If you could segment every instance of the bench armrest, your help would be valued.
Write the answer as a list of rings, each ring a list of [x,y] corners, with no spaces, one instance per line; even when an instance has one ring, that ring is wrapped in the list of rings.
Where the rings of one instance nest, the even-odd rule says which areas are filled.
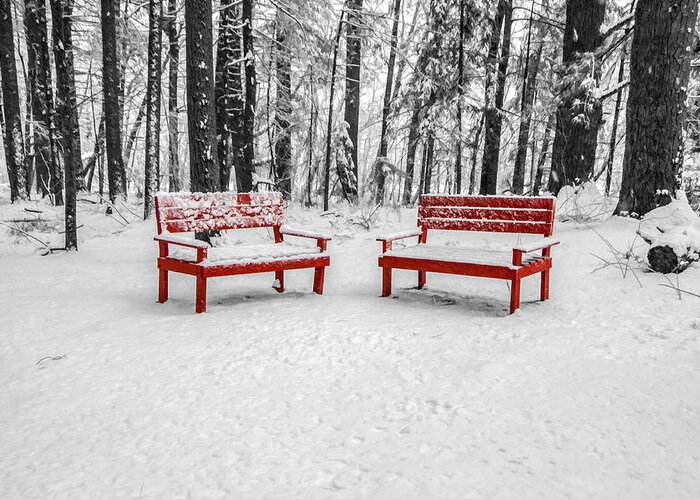
[[[543,250],[561,243],[556,239],[547,237],[540,240],[535,241],[518,245],[513,249],[524,253],[528,253],[533,252],[539,250]]]
[[[382,252],[385,253],[391,249],[394,241],[405,239],[413,237],[417,237],[421,238],[423,234],[423,229],[420,227],[411,229],[397,232],[385,235],[381,235],[376,238],[376,240],[382,242]]]
[[[280,229],[280,233],[284,235],[299,237],[328,241],[332,240],[332,237],[317,232],[295,228],[290,227],[283,225]]]
[[[188,239],[168,234],[164,234],[154,237],[154,240],[160,242],[169,244],[173,244],[185,247],[197,249],[208,249],[209,245],[205,242],[197,240]]]
[[[512,261],[513,265],[518,266],[522,265],[523,254],[541,250],[544,257],[549,257],[550,253],[551,247],[559,244],[560,242],[553,238],[543,238],[543,239],[528,243],[525,243],[514,247]]]
[[[388,242],[414,237],[421,236],[422,234],[422,227],[411,229],[385,235],[381,235],[376,238],[377,241]]]
[[[189,248],[192,248],[196,250],[196,262],[199,263],[207,259],[209,246],[206,242],[191,239],[187,239],[169,234],[162,234],[153,238],[159,243],[160,251],[160,257],[165,258],[169,256],[169,244],[172,244]]]

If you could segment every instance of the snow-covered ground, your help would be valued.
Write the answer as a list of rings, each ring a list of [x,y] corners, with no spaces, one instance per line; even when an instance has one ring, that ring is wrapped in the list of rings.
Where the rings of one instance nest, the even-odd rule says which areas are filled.
[[[311,294],[312,271],[288,272],[286,293],[279,295],[271,288],[272,274],[209,280],[208,313],[194,314],[194,279],[171,273],[171,300],[156,305],[155,222],[135,222],[126,227],[83,203],[80,253],[37,256],[25,236],[0,229],[0,498],[283,498],[700,497],[700,299],[675,294],[665,277],[640,271],[623,277],[614,266],[592,273],[601,263],[591,252],[613,260],[601,236],[626,251],[639,223],[618,217],[592,226],[571,222],[557,224],[551,301],[537,303],[538,277],[524,280],[522,310],[509,317],[507,282],[429,274],[426,290],[415,290],[416,273],[394,271],[394,297],[381,300],[377,234],[415,225],[415,211],[387,211],[368,232],[339,214],[326,216],[292,207],[289,223],[334,234],[324,297]],[[444,233],[431,238],[434,244],[516,243],[517,236]],[[679,276],[679,287],[700,294],[700,267],[696,264]],[[262,243],[271,236],[260,229],[239,236],[250,243]],[[2,205],[0,220],[10,220],[19,209]],[[640,256],[646,244],[637,239]]]

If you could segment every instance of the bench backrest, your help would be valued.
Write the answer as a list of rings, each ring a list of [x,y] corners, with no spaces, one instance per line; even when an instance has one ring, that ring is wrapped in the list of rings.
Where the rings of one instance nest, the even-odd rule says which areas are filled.
[[[551,237],[553,231],[555,208],[555,199],[551,197],[519,197],[485,196],[429,195],[421,195],[418,213],[418,224],[425,230],[429,229],[494,232],[540,234]]]
[[[273,227],[282,225],[284,219],[282,194],[277,192],[239,194],[230,192],[221,193],[157,193],[155,204],[158,233],[167,232],[172,233],[195,232],[249,228]]]

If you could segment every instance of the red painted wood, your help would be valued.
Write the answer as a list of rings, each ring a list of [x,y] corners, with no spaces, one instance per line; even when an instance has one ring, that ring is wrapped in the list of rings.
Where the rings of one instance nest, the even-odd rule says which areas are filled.
[[[379,258],[379,267],[449,274],[510,279],[516,274],[517,270],[506,267],[482,265],[483,264],[459,263],[446,261],[406,258],[391,256],[383,256]]]
[[[279,282],[279,286],[275,286],[274,289],[279,293],[283,293],[285,288],[284,285],[284,271],[276,271],[275,274],[275,280]]]
[[[550,211],[545,209],[527,209],[473,208],[451,207],[428,207],[420,206],[418,212],[419,219],[428,218],[464,219],[481,220],[511,221],[528,222],[539,222],[548,223],[550,219]]]
[[[195,301],[196,305],[196,313],[202,313],[206,311],[206,294],[207,290],[206,283],[206,279],[203,275],[198,275],[196,279],[196,297]]]
[[[314,285],[313,289],[316,294],[321,295],[323,294],[324,286],[325,271],[325,267],[316,267],[314,274]]]
[[[427,277],[427,273],[424,271],[419,271],[418,274],[418,288],[421,289],[425,286]]]
[[[550,270],[548,269],[543,271],[541,275],[540,293],[540,297],[541,301],[546,301],[549,297],[549,288]]]
[[[291,270],[324,267],[330,265],[330,257],[326,256],[291,260],[259,262],[231,265],[216,265],[200,266],[205,277],[235,276],[234,275],[250,274]]]
[[[520,296],[521,282],[520,278],[516,278],[511,281],[511,290],[510,309],[510,313],[513,314],[520,306]]]
[[[497,207],[506,208],[519,208],[542,209],[554,210],[555,204],[555,199],[550,197],[516,197],[494,196],[470,196],[448,195],[422,195],[420,198],[420,206],[430,206],[445,207],[449,206],[460,207],[486,207],[493,208]]]
[[[382,271],[382,291],[381,296],[386,297],[390,296],[392,292],[392,267],[384,267]]]
[[[515,222],[484,220],[454,219],[428,218],[422,218],[419,223],[426,229],[450,230],[493,232],[500,232],[526,234],[548,234],[551,230],[549,223],[527,222]]]
[[[163,269],[159,269],[159,284],[158,303],[165,303],[168,299],[168,271]]]

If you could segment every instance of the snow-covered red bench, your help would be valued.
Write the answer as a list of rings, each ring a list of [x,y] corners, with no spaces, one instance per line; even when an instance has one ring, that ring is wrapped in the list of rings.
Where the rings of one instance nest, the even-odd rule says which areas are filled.
[[[168,272],[176,272],[196,276],[196,309],[197,313],[206,311],[206,284],[207,278],[266,272],[274,272],[276,280],[274,287],[280,293],[284,291],[284,270],[315,268],[313,291],[319,294],[323,293],[325,268],[330,265],[330,258],[326,251],[329,237],[318,233],[290,228],[284,225],[283,200],[281,193],[259,193],[241,194],[225,192],[221,193],[158,193],[155,203],[158,235],[154,238],[159,244],[160,251],[158,260],[159,278],[158,303],[165,303],[168,299]],[[233,230],[246,228],[273,228],[274,243],[259,245],[212,246],[205,242],[185,237],[177,233]],[[316,239],[316,247],[297,245],[284,241],[284,236]]]
[[[418,270],[418,289],[425,285],[427,272],[506,279],[511,281],[510,314],[520,307],[520,282],[522,278],[541,272],[541,283],[540,296],[543,301],[548,299],[550,270],[552,266],[551,247],[559,243],[551,237],[553,230],[556,199],[549,197],[450,196],[436,195],[423,195],[420,199],[417,228],[377,238],[384,245],[378,262],[383,271],[382,297],[391,296],[392,282],[392,269]],[[503,250],[431,246],[427,244],[428,230],[451,230],[544,235],[542,239]],[[392,242],[418,236],[418,246],[392,249]]]

